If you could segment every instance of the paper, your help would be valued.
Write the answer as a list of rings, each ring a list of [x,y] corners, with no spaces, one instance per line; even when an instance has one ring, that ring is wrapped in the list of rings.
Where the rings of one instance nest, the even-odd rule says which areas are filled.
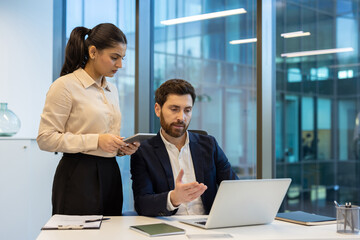
[[[68,215],[54,214],[50,219],[45,225],[42,229],[43,230],[65,229],[99,229],[102,221],[101,220],[93,222],[86,223],[85,221],[88,220],[92,220],[101,219],[104,217],[101,215]]]

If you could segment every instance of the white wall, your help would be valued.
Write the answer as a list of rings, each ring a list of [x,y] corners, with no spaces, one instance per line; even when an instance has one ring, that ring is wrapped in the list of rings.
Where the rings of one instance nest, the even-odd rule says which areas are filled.
[[[35,138],[37,134],[40,118],[45,99],[46,93],[52,81],[53,29],[53,0],[0,0],[0,102],[8,102],[8,107],[20,118],[21,124],[20,131],[14,136],[24,138]]]
[[[8,139],[4,137],[0,139],[0,212],[4,217],[0,218],[0,239],[13,240],[34,240],[39,234],[41,229],[51,216],[51,194],[53,178],[55,170],[61,156],[39,150],[36,140],[18,139]]]

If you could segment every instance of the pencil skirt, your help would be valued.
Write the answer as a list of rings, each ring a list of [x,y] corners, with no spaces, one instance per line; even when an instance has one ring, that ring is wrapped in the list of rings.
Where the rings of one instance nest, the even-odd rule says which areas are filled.
[[[89,155],[78,153],[73,154],[65,153],[59,163],[56,170],[53,183],[52,196],[53,214],[82,215],[95,215],[118,216],[122,214],[123,197],[121,176],[119,168],[115,157],[109,158]]]

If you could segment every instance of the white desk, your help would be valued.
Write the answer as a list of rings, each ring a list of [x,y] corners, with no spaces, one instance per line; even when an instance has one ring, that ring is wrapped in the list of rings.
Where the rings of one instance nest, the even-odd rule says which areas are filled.
[[[234,237],[226,239],[239,239],[243,240],[260,239],[328,239],[360,239],[360,235],[346,235],[336,233],[336,224],[317,226],[304,226],[275,220],[273,223],[266,225],[246,226],[242,227],[205,230],[178,222],[181,217],[163,217],[153,218],[137,216],[123,216],[121,217],[111,217],[111,220],[103,222],[100,230],[42,230],[37,239],[38,240],[66,240],[70,239],[83,240],[114,240],[123,239],[130,240],[134,239],[139,240],[143,239],[170,240],[180,240],[189,239],[184,235],[176,235],[150,238],[142,234],[129,229],[131,225],[156,223],[161,222],[166,222],[179,227],[186,229],[186,234],[199,234],[222,233],[229,233]]]

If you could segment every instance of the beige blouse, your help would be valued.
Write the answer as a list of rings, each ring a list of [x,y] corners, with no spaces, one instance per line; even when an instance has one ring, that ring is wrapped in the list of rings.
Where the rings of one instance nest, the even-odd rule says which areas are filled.
[[[103,79],[101,88],[81,67],[77,70],[59,78],[51,85],[46,97],[46,101],[41,118],[37,141],[40,149],[51,152],[82,153],[99,156],[108,157],[112,157],[118,152],[110,153],[102,151],[98,146],[98,140],[99,134],[108,133],[119,135],[120,133],[121,116],[118,98],[118,94],[116,86]]]

